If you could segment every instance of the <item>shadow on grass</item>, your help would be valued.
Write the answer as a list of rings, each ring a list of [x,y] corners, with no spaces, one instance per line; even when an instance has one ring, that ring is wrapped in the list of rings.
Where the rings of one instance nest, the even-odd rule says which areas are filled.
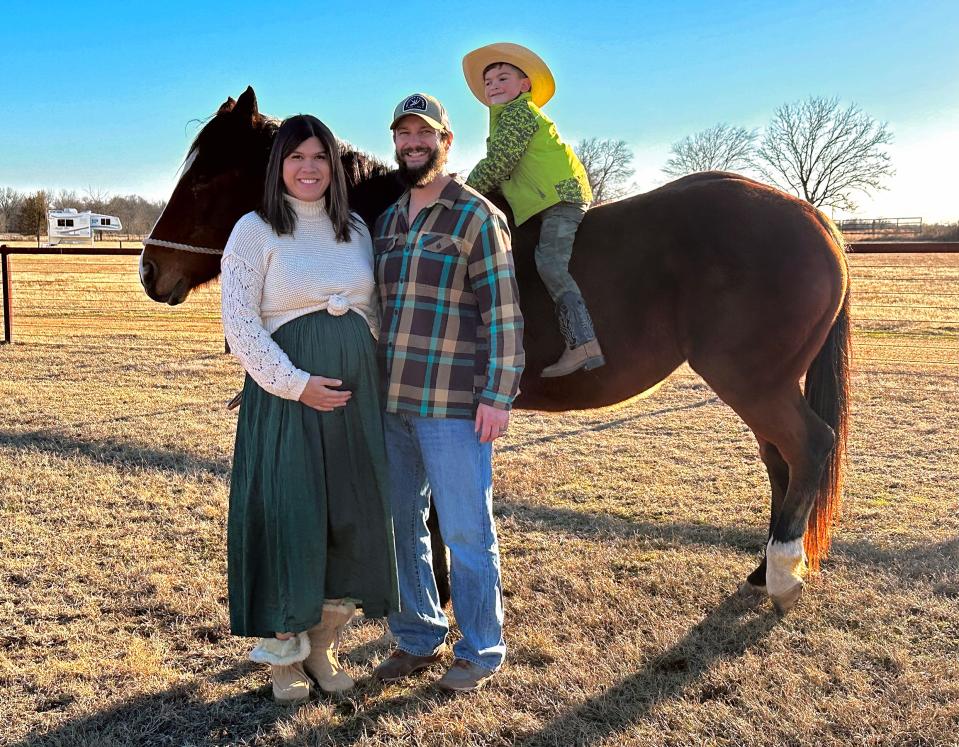
[[[157,448],[140,445],[133,442],[111,438],[89,439],[48,431],[0,431],[0,447],[8,447],[45,452],[60,458],[79,456],[108,466],[144,469],[160,469],[180,474],[193,473],[200,471],[219,476],[227,476],[230,470],[230,459],[210,459],[198,456],[187,448],[181,450]]]
[[[378,723],[384,716],[394,723],[415,722],[418,716],[427,713],[437,706],[444,704],[456,696],[439,690],[433,686],[436,672],[423,674],[424,681],[412,690],[402,684],[394,687],[403,689],[403,693],[390,697],[381,697],[377,700],[363,703],[363,699],[377,697],[385,686],[370,678],[359,681],[353,697],[338,700],[334,706],[343,720],[342,725],[324,731],[318,735],[315,727],[289,741],[296,744],[330,744],[338,747],[352,745],[365,740],[378,731]],[[408,742],[400,737],[396,743],[403,744]],[[361,704],[357,709],[357,699]]]
[[[404,689],[401,695],[374,700],[382,690],[382,685],[368,678],[360,681],[348,697],[317,695],[303,709],[326,705],[336,711],[341,725],[331,728],[301,713],[299,708],[279,706],[273,702],[269,684],[213,702],[204,701],[198,692],[201,680],[155,694],[141,696],[91,715],[73,719],[51,729],[37,729],[16,745],[20,747],[62,747],[68,745],[86,745],[135,747],[161,745],[224,745],[274,743],[281,741],[275,731],[279,722],[286,722],[287,736],[282,742],[291,743],[350,745],[370,735],[382,715],[398,720],[412,719],[453,697],[432,687],[432,677],[414,690]],[[213,682],[227,683],[246,678],[258,665],[242,662],[207,678]],[[38,710],[49,711],[70,706],[71,698],[61,698],[57,702],[42,704]],[[373,702],[368,708],[361,703],[368,698]],[[298,713],[306,717],[297,720]]]
[[[496,453],[507,453],[516,452],[533,445],[547,443],[589,433],[594,433],[615,428],[635,422],[673,413],[692,410],[707,406],[722,403],[718,396],[713,397],[684,405],[635,414],[615,420],[591,424],[578,428],[565,430],[534,438],[524,440],[519,443],[496,447]]]
[[[942,575],[956,576],[959,568],[959,537],[938,542],[920,542],[908,545],[880,544],[861,540],[851,541],[839,541],[834,543],[830,562],[838,566],[846,563],[872,566],[900,577],[904,583],[913,581],[933,578]]]
[[[118,745],[129,746],[200,744],[229,745],[253,741],[257,735],[269,730],[291,712],[275,705],[264,688],[235,695],[212,703],[204,701],[198,692],[200,681],[196,681],[158,693],[140,696],[90,715],[70,720],[52,729],[35,731],[19,743],[17,747],[47,747],[71,745]],[[250,662],[242,662],[211,676],[211,681],[230,682],[245,676],[256,666]],[[70,703],[66,701],[53,707],[66,707]]]
[[[552,721],[539,731],[514,742],[521,747],[585,745],[612,738],[646,719],[657,705],[676,697],[697,697],[702,702],[717,700],[735,704],[739,697],[736,683],[723,682],[715,686],[696,683],[717,661],[741,656],[767,636],[779,620],[778,614],[765,608],[765,596],[739,590],[732,594],[685,635],[682,640],[648,663],[643,669]],[[902,568],[923,576],[954,572],[959,560],[959,538],[936,543],[892,548],[865,542],[844,543],[839,549],[853,562],[873,565],[888,570]],[[959,587],[943,586],[932,591],[949,596],[959,595]]]
[[[768,635],[779,619],[775,613],[764,610],[755,612],[760,597],[736,592],[714,609],[676,644],[652,660],[641,670],[567,713],[556,718],[537,733],[518,740],[514,743],[523,747],[587,745],[610,737],[645,719],[657,704],[678,696],[689,696],[688,691],[718,659],[739,657]],[[717,689],[703,687],[699,697],[702,702],[713,699],[730,701],[737,697],[735,689],[725,686]]]
[[[195,403],[162,410],[158,410],[142,413],[134,413],[108,418],[99,419],[70,423],[67,427],[71,429],[77,429],[94,425],[104,425],[110,423],[129,422],[139,420],[146,420],[160,416],[168,415],[179,413],[196,412],[199,407]]]
[[[529,502],[497,498],[494,505],[497,518],[508,518],[516,521],[525,529],[540,529],[585,539],[599,540],[603,538],[622,539],[638,538],[655,541],[660,548],[676,545],[699,545],[725,547],[754,553],[764,547],[767,538],[766,527],[719,526],[705,523],[639,521],[612,515],[542,505]]]
[[[494,512],[499,519],[507,518],[516,521],[522,531],[534,529],[592,541],[640,539],[659,549],[699,546],[721,548],[757,555],[757,562],[767,540],[765,527],[748,527],[680,522],[658,522],[640,521],[614,516],[511,500],[497,499]],[[920,540],[905,544],[879,543],[862,539],[843,539],[841,533],[833,542],[825,568],[840,568],[845,565],[863,566],[898,575],[904,583],[947,575],[954,576],[959,565],[959,539],[955,538],[938,542]],[[512,552],[522,552],[521,546]]]

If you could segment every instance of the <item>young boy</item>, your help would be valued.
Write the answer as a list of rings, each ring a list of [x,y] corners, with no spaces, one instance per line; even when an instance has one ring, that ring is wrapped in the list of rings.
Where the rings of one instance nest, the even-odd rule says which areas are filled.
[[[468,85],[479,100],[490,108],[490,129],[487,156],[472,169],[466,184],[485,194],[499,188],[512,209],[517,226],[537,214],[541,215],[542,225],[535,255],[537,269],[555,304],[559,325],[567,346],[558,361],[542,370],[542,377],[563,376],[583,368],[589,370],[604,365],[605,361],[579,288],[568,271],[576,231],[585,214],[592,195],[585,169],[570,146],[562,141],[554,124],[540,109],[556,91],[553,77],[545,62],[530,50],[512,43],[497,43],[478,49],[464,56],[463,67]]]

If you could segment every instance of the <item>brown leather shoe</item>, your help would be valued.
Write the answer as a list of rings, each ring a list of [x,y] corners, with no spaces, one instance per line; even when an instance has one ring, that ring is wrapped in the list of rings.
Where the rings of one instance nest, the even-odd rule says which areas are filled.
[[[394,649],[389,656],[376,667],[373,673],[374,678],[384,682],[393,682],[401,680],[420,670],[425,669],[439,660],[445,645],[431,655],[425,656],[418,656],[399,649]]]
[[[444,675],[435,684],[441,689],[449,691],[469,691],[478,689],[482,686],[492,677],[495,672],[463,659],[456,659]]]

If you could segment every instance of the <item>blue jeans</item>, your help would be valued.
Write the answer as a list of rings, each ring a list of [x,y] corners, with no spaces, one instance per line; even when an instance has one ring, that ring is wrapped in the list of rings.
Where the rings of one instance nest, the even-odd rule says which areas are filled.
[[[492,445],[480,443],[472,420],[419,417],[386,413],[384,421],[400,595],[400,611],[389,615],[389,625],[399,649],[418,656],[430,655],[445,642],[450,624],[441,607],[432,566],[432,553],[426,521],[431,496],[438,513],[440,528],[451,555],[451,588],[453,608],[462,637],[454,646],[454,656],[494,671],[503,663],[506,647],[503,638],[503,608],[498,545],[492,512]]]

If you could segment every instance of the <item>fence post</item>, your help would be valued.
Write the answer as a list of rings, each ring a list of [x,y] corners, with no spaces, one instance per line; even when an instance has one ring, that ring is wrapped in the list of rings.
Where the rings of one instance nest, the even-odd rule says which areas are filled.
[[[11,280],[9,268],[9,256],[6,245],[0,245],[0,281],[3,307],[4,327],[4,334],[3,343],[12,343],[12,311],[11,288]]]

